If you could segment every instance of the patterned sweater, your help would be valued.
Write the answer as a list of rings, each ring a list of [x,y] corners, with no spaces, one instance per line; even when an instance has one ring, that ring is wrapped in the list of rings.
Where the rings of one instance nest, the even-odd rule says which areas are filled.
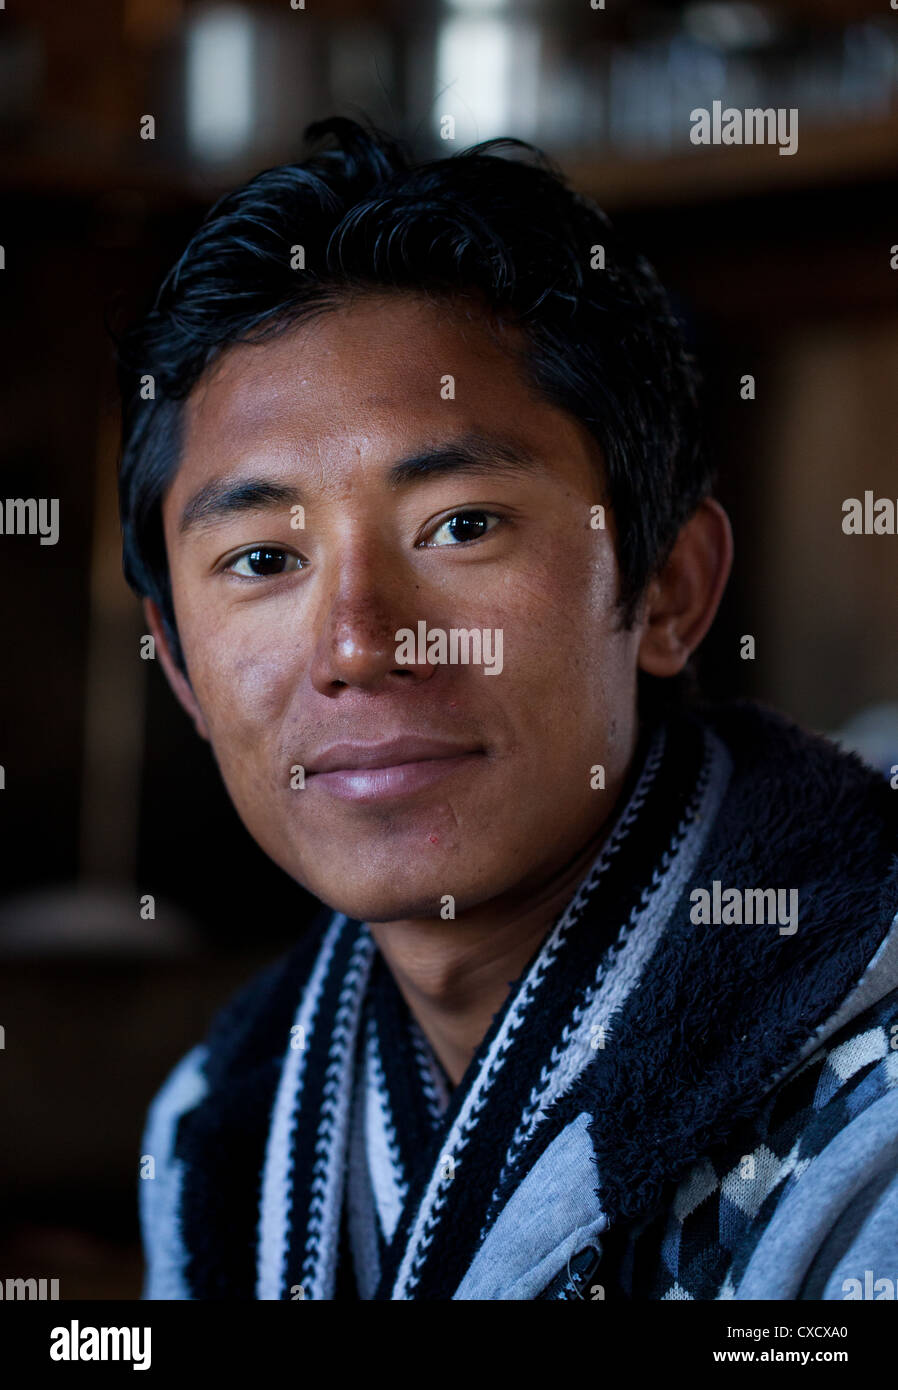
[[[898,798],[886,780],[831,744],[752,703],[673,713],[645,732],[630,784],[596,859],[507,996],[459,1085],[453,1088],[407,1008],[366,925],[325,909],[297,946],[251,981],[218,1015],[207,1035],[176,1067],[150,1107],[143,1147],[156,1169],[139,1191],[149,1299],[833,1299],[893,1296],[898,1262]]]

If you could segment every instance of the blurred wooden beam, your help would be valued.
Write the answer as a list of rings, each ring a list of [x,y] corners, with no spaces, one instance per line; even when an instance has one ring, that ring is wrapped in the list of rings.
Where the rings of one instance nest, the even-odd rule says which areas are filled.
[[[107,408],[100,409],[96,458],[94,520],[91,554],[90,614],[85,694],[84,749],[80,835],[80,876],[83,881],[101,881],[131,885],[136,881],[138,827],[144,735],[146,669],[140,654],[141,615],[135,598],[126,584],[121,568],[121,533],[118,515],[116,463],[118,446],[118,421]]]
[[[764,192],[773,194],[798,188],[898,174],[898,111],[885,118],[830,126],[798,125],[798,150],[791,156],[780,155],[776,147],[751,145],[684,148],[679,152],[640,157],[631,155],[589,159],[577,154],[559,159],[575,184],[607,208],[659,204],[666,205]]]

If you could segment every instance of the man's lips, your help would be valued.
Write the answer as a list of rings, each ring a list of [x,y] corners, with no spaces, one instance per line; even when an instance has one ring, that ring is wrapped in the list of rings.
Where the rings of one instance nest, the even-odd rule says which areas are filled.
[[[306,770],[306,786],[317,786],[342,800],[359,801],[375,801],[409,794],[428,786],[465,766],[472,766],[484,756],[484,749],[443,740],[410,736],[372,744],[344,743],[331,745],[316,756]]]

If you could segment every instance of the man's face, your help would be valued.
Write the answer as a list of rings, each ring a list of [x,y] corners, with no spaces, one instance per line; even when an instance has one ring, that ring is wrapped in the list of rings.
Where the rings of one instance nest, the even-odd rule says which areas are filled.
[[[456,913],[498,899],[524,902],[601,829],[635,746],[638,630],[619,632],[614,529],[594,526],[592,508],[605,500],[598,449],[580,423],[538,397],[503,343],[475,310],[398,293],[357,298],[265,343],[233,347],[195,388],[187,403],[181,464],[163,511],[177,625],[198,710],[232,800],[250,833],[276,863],[329,906],[365,921],[389,921],[439,915],[444,894],[454,895]],[[425,659],[403,664],[398,631],[425,631],[480,630],[493,666]],[[378,752],[369,746],[412,736],[448,744],[446,748]],[[322,771],[327,748],[349,742],[369,749],[335,751]],[[605,791],[593,786],[596,764],[605,770]]]

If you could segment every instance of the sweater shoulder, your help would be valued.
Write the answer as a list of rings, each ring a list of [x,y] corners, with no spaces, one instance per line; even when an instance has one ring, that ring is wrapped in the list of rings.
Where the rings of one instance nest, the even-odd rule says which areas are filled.
[[[898,801],[885,775],[863,761],[857,753],[844,748],[830,736],[806,727],[756,700],[740,699],[699,705],[693,714],[714,729],[727,745],[735,764],[735,779],[742,795],[747,791],[778,800],[814,815],[818,827],[825,821],[849,830],[851,817],[860,814],[868,830],[875,825],[890,841],[893,855],[898,849]]]
[[[767,1194],[736,1256],[730,1278],[733,1297],[811,1299],[842,1297],[844,1267],[858,1262],[861,1250],[880,1250],[884,1205],[894,1214],[898,1176],[898,988],[835,1033],[771,1096],[763,1151],[776,1159],[766,1178]],[[898,1252],[892,1227],[889,1243],[893,1261]]]
[[[737,1125],[727,1139],[680,1175],[661,1207],[629,1233],[622,1232],[622,1282],[628,1297],[659,1299],[792,1299],[817,1295],[800,1292],[813,1264],[816,1287],[825,1285],[832,1269],[829,1260],[817,1261],[818,1252],[830,1249],[831,1234],[858,1193],[898,1175],[898,991],[896,987],[839,1029],[769,1090],[760,1109]]]

